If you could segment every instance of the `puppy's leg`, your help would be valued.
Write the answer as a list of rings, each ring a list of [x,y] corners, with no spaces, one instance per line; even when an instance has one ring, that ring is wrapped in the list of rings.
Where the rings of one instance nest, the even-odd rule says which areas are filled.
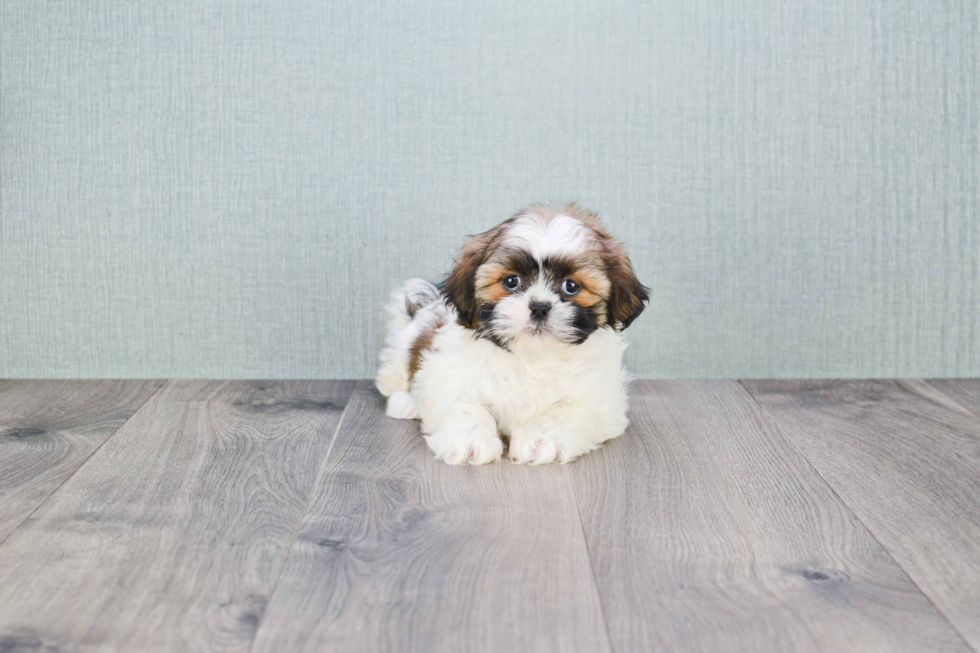
[[[409,392],[405,391],[395,391],[388,397],[386,411],[386,415],[390,418],[411,420],[419,417],[418,409],[415,400]]]
[[[593,410],[565,405],[512,428],[508,456],[513,462],[530,464],[567,463],[588,452],[598,448],[603,441],[621,434],[626,426],[625,415],[597,413]]]
[[[480,465],[500,460],[503,452],[503,444],[498,434],[495,420],[488,410],[478,405],[457,404],[453,412],[436,422],[423,420],[423,429],[427,433],[425,440],[437,459],[450,464],[463,464]]]

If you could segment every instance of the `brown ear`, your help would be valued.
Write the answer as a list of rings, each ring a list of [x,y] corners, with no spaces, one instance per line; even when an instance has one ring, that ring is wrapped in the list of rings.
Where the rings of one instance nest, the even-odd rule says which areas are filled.
[[[614,247],[607,259],[607,275],[610,282],[610,295],[607,304],[609,321],[615,329],[620,331],[625,329],[642,313],[649,298],[648,290],[637,278],[634,272],[630,261],[620,247]]]
[[[455,267],[441,284],[440,288],[447,300],[455,307],[460,323],[467,328],[475,328],[479,321],[478,311],[479,307],[476,296],[476,273],[480,266],[487,260],[496,239],[502,231],[502,225],[481,234],[469,237],[456,260]]]

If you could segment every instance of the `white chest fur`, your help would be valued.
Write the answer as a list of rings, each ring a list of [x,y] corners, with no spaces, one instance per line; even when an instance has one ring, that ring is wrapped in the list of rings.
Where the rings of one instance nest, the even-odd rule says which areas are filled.
[[[545,416],[586,410],[593,414],[608,417],[610,412],[622,415],[625,410],[625,392],[629,377],[622,368],[622,355],[627,345],[622,336],[610,329],[599,329],[582,344],[566,344],[532,337],[512,343],[512,350],[506,350],[456,324],[447,324],[436,336],[414,381],[412,391],[427,429],[437,428],[442,418],[471,405],[481,406],[492,414],[500,431],[509,435],[515,427]],[[589,419],[597,437],[611,437],[598,421]],[[614,431],[622,419],[612,419],[610,425]]]

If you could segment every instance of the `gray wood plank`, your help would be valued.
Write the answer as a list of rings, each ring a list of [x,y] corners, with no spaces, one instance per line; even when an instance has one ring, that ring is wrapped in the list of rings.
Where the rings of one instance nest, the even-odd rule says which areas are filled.
[[[354,383],[350,382],[168,382],[113,437],[0,548],[0,639],[7,648],[150,651],[181,650],[246,651],[282,566]]]
[[[21,523],[59,487],[162,385],[163,381],[113,381],[103,380],[81,381],[41,380],[22,381],[0,380],[0,544],[4,541]]]
[[[614,651],[881,651],[970,650],[958,634],[775,426],[742,387],[732,381],[637,383],[632,390],[631,426],[625,435],[570,466],[590,553]]]
[[[951,397],[956,402],[969,410],[976,416],[980,417],[980,379],[930,379],[925,382]]]
[[[392,420],[384,416],[383,401],[368,381],[357,387],[282,577],[257,634],[255,652],[308,651],[489,651],[605,651],[608,643],[566,467],[554,466],[532,468],[505,463],[476,467],[449,466],[432,459],[414,422]]]
[[[792,381],[744,383],[795,444],[975,649],[980,651],[980,420],[933,388],[921,382],[867,381]]]

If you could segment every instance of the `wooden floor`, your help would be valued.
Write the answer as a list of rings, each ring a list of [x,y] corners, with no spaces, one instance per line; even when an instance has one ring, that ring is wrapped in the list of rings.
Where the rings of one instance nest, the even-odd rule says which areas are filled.
[[[369,381],[0,381],[0,651],[421,651],[616,651],[980,651],[980,380],[951,381],[643,381],[632,387],[631,427],[623,437],[569,465],[450,467],[432,460],[414,422],[390,420]]]

